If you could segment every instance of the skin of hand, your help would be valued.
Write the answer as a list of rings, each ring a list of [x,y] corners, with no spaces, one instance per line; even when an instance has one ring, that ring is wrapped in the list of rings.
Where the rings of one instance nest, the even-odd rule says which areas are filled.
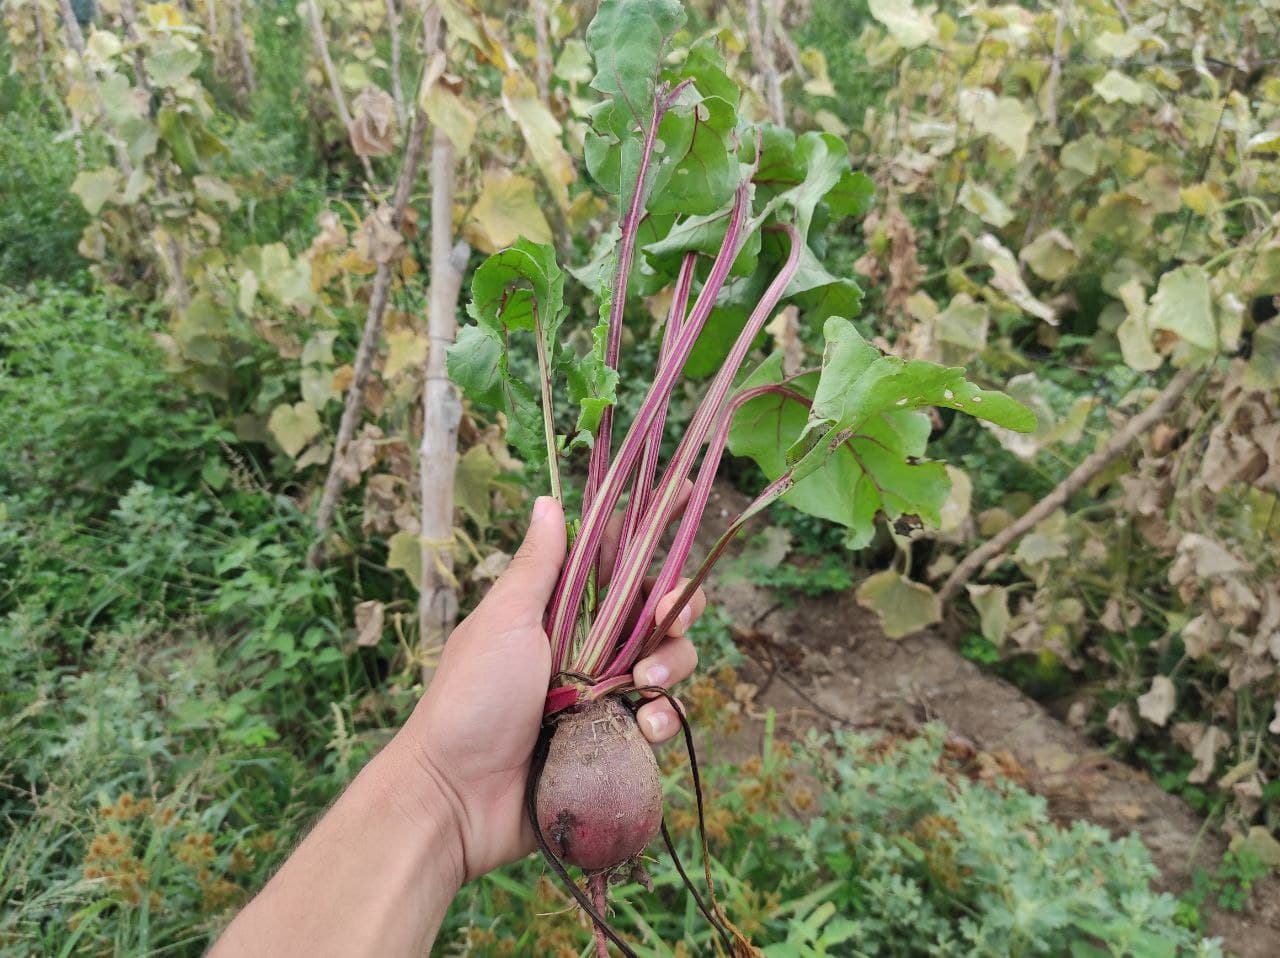
[[[550,646],[541,620],[556,585],[566,547],[564,515],[557,501],[546,496],[537,500],[526,539],[505,572],[474,612],[450,637],[429,690],[403,729],[424,766],[448,794],[462,828],[467,881],[531,852],[536,844],[524,808],[526,782],[551,673]],[[683,633],[706,606],[700,590],[671,634],[652,656],[638,662],[633,674],[637,684],[669,686],[692,675],[698,654]],[[666,699],[655,699],[642,706],[636,718],[650,742],[664,742],[679,731],[679,721]],[[683,582],[657,607],[658,618],[666,615],[683,586]]]
[[[555,498],[538,498],[525,539],[509,566],[470,616],[450,636],[428,690],[398,734],[362,771],[264,889],[235,919],[210,953],[217,958],[239,955],[418,955],[428,950],[450,901],[462,884],[533,851],[535,843],[524,809],[525,788],[551,674],[550,646],[542,622],[566,553],[564,513]],[[654,654],[635,665],[636,685],[672,685],[692,675],[698,658],[684,632],[706,606],[700,589]],[[679,731],[679,722],[666,699],[652,699],[636,714],[642,731],[651,742],[664,742]],[[682,581],[658,606],[658,618],[665,616],[685,585]],[[613,549],[606,549],[601,572],[607,580]]]

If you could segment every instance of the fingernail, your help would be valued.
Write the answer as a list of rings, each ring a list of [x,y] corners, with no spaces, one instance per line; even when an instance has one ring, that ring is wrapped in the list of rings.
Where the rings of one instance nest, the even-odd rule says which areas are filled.
[[[531,519],[532,523],[537,523],[549,515],[554,499],[549,496],[541,496],[536,499],[533,507]]]
[[[644,669],[644,679],[647,684],[665,687],[670,678],[670,671],[666,666],[656,663]]]
[[[663,738],[669,723],[669,719],[665,711],[660,711],[646,717],[646,722],[651,738]]]

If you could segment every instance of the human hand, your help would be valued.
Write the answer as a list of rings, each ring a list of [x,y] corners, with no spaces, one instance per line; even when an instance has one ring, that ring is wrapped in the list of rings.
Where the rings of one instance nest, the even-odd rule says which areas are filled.
[[[430,687],[393,744],[423,773],[423,788],[430,790],[436,803],[446,804],[456,828],[456,849],[462,863],[462,880],[470,880],[534,850],[534,837],[524,809],[526,783],[551,675],[550,645],[541,621],[556,584],[567,546],[564,514],[557,500],[545,496],[537,500],[523,545],[473,613],[456,628],[445,646]],[[697,665],[697,652],[684,633],[705,607],[705,596],[700,589],[654,654],[638,662],[633,674],[636,684],[670,686],[689,677]],[[671,738],[681,727],[672,707],[665,699],[654,699],[641,706],[636,717],[645,736],[654,744]],[[685,585],[684,580],[657,605],[658,619],[665,617]],[[603,575],[607,577],[613,549],[605,549]]]

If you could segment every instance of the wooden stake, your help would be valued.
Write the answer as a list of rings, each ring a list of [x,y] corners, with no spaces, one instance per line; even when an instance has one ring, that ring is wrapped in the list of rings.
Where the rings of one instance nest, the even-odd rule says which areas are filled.
[[[451,633],[457,618],[457,590],[453,570],[454,486],[457,458],[457,433],[461,415],[461,400],[446,371],[446,352],[456,339],[457,309],[463,274],[470,251],[466,243],[453,240],[453,214],[457,160],[452,142],[443,130],[434,130],[431,166],[431,273],[429,286],[427,334],[429,346],[423,372],[423,428],[419,460],[421,529],[421,583],[419,603],[419,644],[424,684],[429,683],[434,670],[433,658]],[[442,46],[443,34],[438,16],[424,22],[427,57]]]

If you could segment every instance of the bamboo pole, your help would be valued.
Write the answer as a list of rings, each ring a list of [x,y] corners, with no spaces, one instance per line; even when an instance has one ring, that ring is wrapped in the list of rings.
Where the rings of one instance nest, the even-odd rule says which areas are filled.
[[[939,593],[940,600],[945,602],[953,599],[969,580],[991,560],[1001,555],[1026,533],[1066,503],[1071,496],[1104,470],[1137,438],[1150,430],[1174,407],[1200,373],[1201,369],[1188,367],[1180,370],[1143,412],[1136,414],[1114,433],[1103,447],[1086,458],[1050,493],[1021,517],[967,556],[950,574]]]

